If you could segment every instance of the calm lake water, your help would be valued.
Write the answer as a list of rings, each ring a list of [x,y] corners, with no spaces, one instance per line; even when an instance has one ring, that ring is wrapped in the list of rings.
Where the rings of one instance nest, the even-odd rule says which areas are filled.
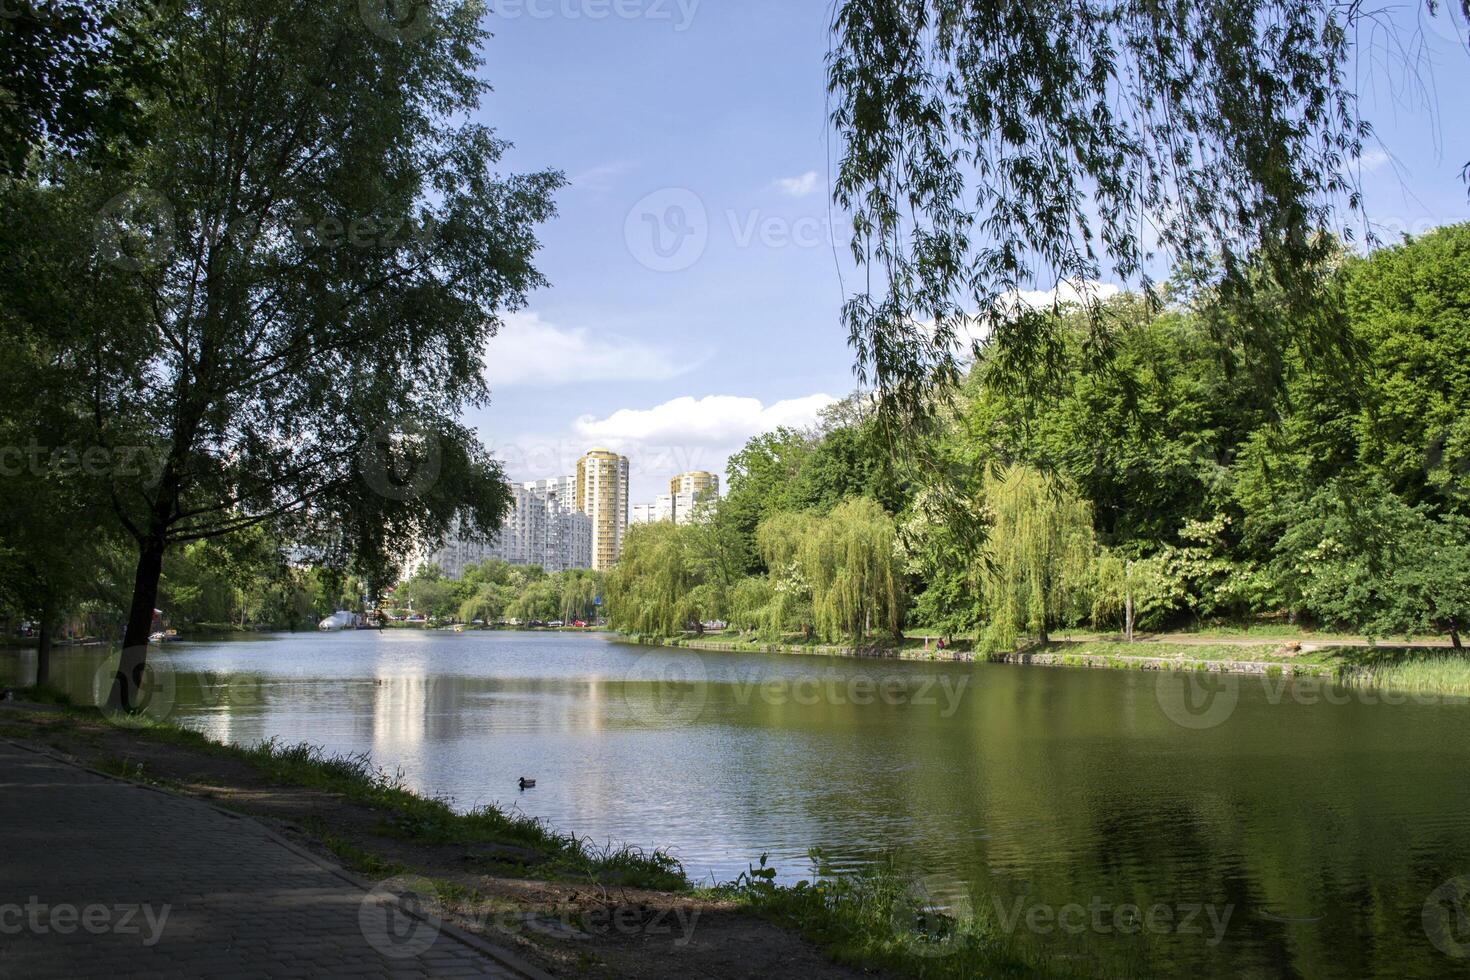
[[[338,753],[367,752],[421,793],[451,797],[460,808],[495,801],[581,835],[671,849],[695,877],[729,880],[766,852],[786,881],[810,876],[812,847],[840,870],[898,854],[923,891],[958,914],[976,914],[1086,973],[1235,977],[1433,977],[1467,973],[1470,924],[1458,911],[1470,870],[1470,703],[1411,699],[1262,677],[1206,682],[1151,673],[990,665],[925,664],[647,649],[593,636],[399,631],[170,644],[158,658],[172,671],[172,718],[222,739],[310,741]],[[102,654],[92,650],[58,651],[54,673],[76,696],[85,696]],[[20,682],[34,669],[33,654],[0,655],[0,681]],[[516,791],[522,774],[538,780],[534,791]]]

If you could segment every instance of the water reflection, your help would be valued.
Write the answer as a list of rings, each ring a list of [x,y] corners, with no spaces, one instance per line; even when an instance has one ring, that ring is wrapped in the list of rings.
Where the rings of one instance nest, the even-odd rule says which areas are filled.
[[[170,645],[160,657],[175,673],[177,720],[242,744],[270,737],[321,744],[333,752],[366,752],[421,792],[450,797],[461,807],[499,801],[596,839],[673,847],[693,873],[727,880],[765,851],[788,880],[808,874],[807,849],[820,846],[836,868],[854,868],[898,850],[917,874],[964,882],[976,916],[1066,961],[1123,974],[1226,976],[1445,976],[1467,966],[1425,931],[1426,903],[1445,883],[1470,872],[1469,706],[1453,703],[1391,705],[1365,698],[1293,698],[1293,689],[1243,682],[1229,717],[1212,727],[1186,728],[1161,707],[1156,677],[1137,673],[669,652],[619,646],[599,638],[538,635],[389,633]],[[101,651],[58,652],[54,673],[75,696],[86,691]],[[12,683],[34,670],[33,654],[0,658],[0,676]],[[521,795],[515,784],[521,774],[538,779],[538,789]],[[1464,938],[1463,921],[1450,915],[1448,936]]]

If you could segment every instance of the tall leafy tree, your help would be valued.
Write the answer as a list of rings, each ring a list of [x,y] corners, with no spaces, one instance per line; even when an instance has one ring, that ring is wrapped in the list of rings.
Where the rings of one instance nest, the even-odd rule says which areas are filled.
[[[136,543],[137,567],[114,700],[123,700],[141,673],[164,554],[172,547],[269,521],[326,555],[350,553],[360,573],[382,585],[412,541],[442,535],[457,510],[482,534],[497,529],[507,501],[498,467],[457,419],[461,409],[486,399],[480,356],[502,313],[542,281],[532,266],[535,224],[549,218],[559,173],[501,177],[494,170],[507,145],[484,126],[463,121],[477,110],[488,85],[478,77],[485,8],[475,0],[414,8],[416,16],[401,23],[356,0],[191,0],[161,26],[168,55],[178,66],[169,92],[147,106],[153,139],[127,172],[68,169],[54,193],[86,202],[97,216],[96,248],[72,288],[121,290],[138,300],[129,315],[98,324],[95,342],[72,353],[82,399],[100,445],[146,445],[159,463],[151,479],[113,482],[116,515]]]
[[[169,3],[152,0],[8,0],[0,17],[0,176],[15,177],[26,175],[33,152],[44,143],[50,152],[86,152],[120,155],[145,135],[144,114],[138,105],[161,87],[167,70],[158,39],[158,21],[170,15]]]

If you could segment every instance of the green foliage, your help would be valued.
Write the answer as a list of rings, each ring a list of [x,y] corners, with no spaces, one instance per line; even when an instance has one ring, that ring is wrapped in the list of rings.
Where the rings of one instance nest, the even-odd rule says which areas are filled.
[[[699,621],[699,597],[694,594],[704,582],[689,548],[691,533],[688,527],[663,522],[633,526],[627,533],[619,562],[606,578],[611,624],[620,630],[657,635],[677,635]]]
[[[771,574],[772,597],[764,617],[764,631],[771,635],[798,629],[804,633],[813,632],[824,641],[862,640],[875,631],[901,636],[906,601],[903,562],[893,521],[874,500],[859,497],[846,500],[825,517],[811,512],[779,513],[764,521],[758,530],[758,545]]]
[[[1011,650],[1021,635],[1035,635],[1045,644],[1050,628],[1080,622],[1085,616],[1093,574],[1095,547],[1090,506],[1064,486],[1027,467],[1013,467],[984,479],[984,501],[992,521],[983,562],[983,579],[987,624],[983,640],[990,649]]]
[[[1293,507],[1288,529],[1276,545],[1276,569],[1291,598],[1329,624],[1364,630],[1371,635],[1445,633],[1457,636],[1470,620],[1470,520],[1456,514],[1435,518],[1424,507],[1412,507],[1379,483],[1338,480]]]
[[[932,978],[1013,977],[1035,978],[1054,975],[1045,966],[1021,951],[982,915],[959,915],[938,904],[946,901],[967,910],[975,904],[970,895],[930,895],[923,880],[894,856],[852,873],[837,874],[826,863],[820,851],[812,851],[813,876],[790,886],[777,885],[775,869],[768,865],[767,855],[723,889],[745,906],[782,925],[797,930],[839,962],[863,969],[889,971],[897,975]]]
[[[850,299],[843,310],[861,377],[901,419],[922,417],[933,405],[935,392],[957,382],[970,337],[981,336],[1013,379],[1054,372],[1061,340],[1056,318],[1019,313],[1010,297],[1041,279],[1079,285],[1104,279],[1147,281],[1153,250],[1161,247],[1190,267],[1217,269],[1226,301],[1254,298],[1262,267],[1295,312],[1310,307],[1329,241],[1317,231],[1332,226],[1336,204],[1360,205],[1347,162],[1357,157],[1370,127],[1360,119],[1344,67],[1363,8],[1308,0],[1237,2],[1033,5],[987,0],[845,0],[833,12],[834,48],[828,61],[833,123],[843,142],[835,190],[836,203],[852,214],[852,253],[874,285]],[[1331,319],[1250,316],[1219,320],[1239,329],[1236,339],[1269,355],[1290,335],[1321,349],[1337,341]],[[1101,357],[1108,352],[1111,323],[1093,315],[1087,345]]]
[[[437,566],[426,565],[396,587],[392,604],[401,611],[412,610],[436,621],[470,623],[478,620],[489,624],[504,620],[551,622],[593,621],[597,612],[593,601],[603,592],[603,575],[589,570],[572,570],[549,575],[538,566],[513,566],[498,559],[467,567],[461,580],[448,579]]]

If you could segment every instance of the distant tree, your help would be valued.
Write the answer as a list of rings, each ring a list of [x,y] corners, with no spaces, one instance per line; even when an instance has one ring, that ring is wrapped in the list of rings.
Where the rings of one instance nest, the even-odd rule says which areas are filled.
[[[1470,622],[1470,520],[1455,514],[1438,519],[1400,499],[1380,480],[1341,479],[1291,506],[1288,529],[1277,543],[1277,569],[1292,600],[1322,622],[1378,636],[1401,633],[1449,635],[1457,648],[1463,644],[1461,634]]]
[[[758,537],[763,557],[770,568],[775,599],[772,611],[783,619],[797,611],[805,612],[809,601],[812,626],[823,639],[833,642],[844,639],[861,640],[877,630],[901,637],[906,600],[903,562],[894,522],[873,499],[858,497],[841,502],[830,514],[788,513],[775,515],[760,526]]]
[[[1121,621],[1125,642],[1132,643],[1135,639],[1135,628],[1140,622],[1147,624],[1154,622],[1170,608],[1171,586],[1162,561],[1157,558],[1135,558],[1105,550],[1097,559],[1092,616],[1095,625],[1109,620]]]
[[[1022,634],[1035,635],[1044,645],[1052,627],[1084,620],[1095,552],[1091,508],[1067,488],[1032,469],[1017,466],[986,477],[983,501],[991,519],[982,575],[987,623],[984,640],[992,649],[1011,649]]]
[[[612,625],[617,629],[640,633],[668,636],[680,634],[696,617],[691,595],[703,582],[695,563],[690,559],[688,528],[668,522],[635,525],[628,531],[618,563],[606,575],[606,590]]]

